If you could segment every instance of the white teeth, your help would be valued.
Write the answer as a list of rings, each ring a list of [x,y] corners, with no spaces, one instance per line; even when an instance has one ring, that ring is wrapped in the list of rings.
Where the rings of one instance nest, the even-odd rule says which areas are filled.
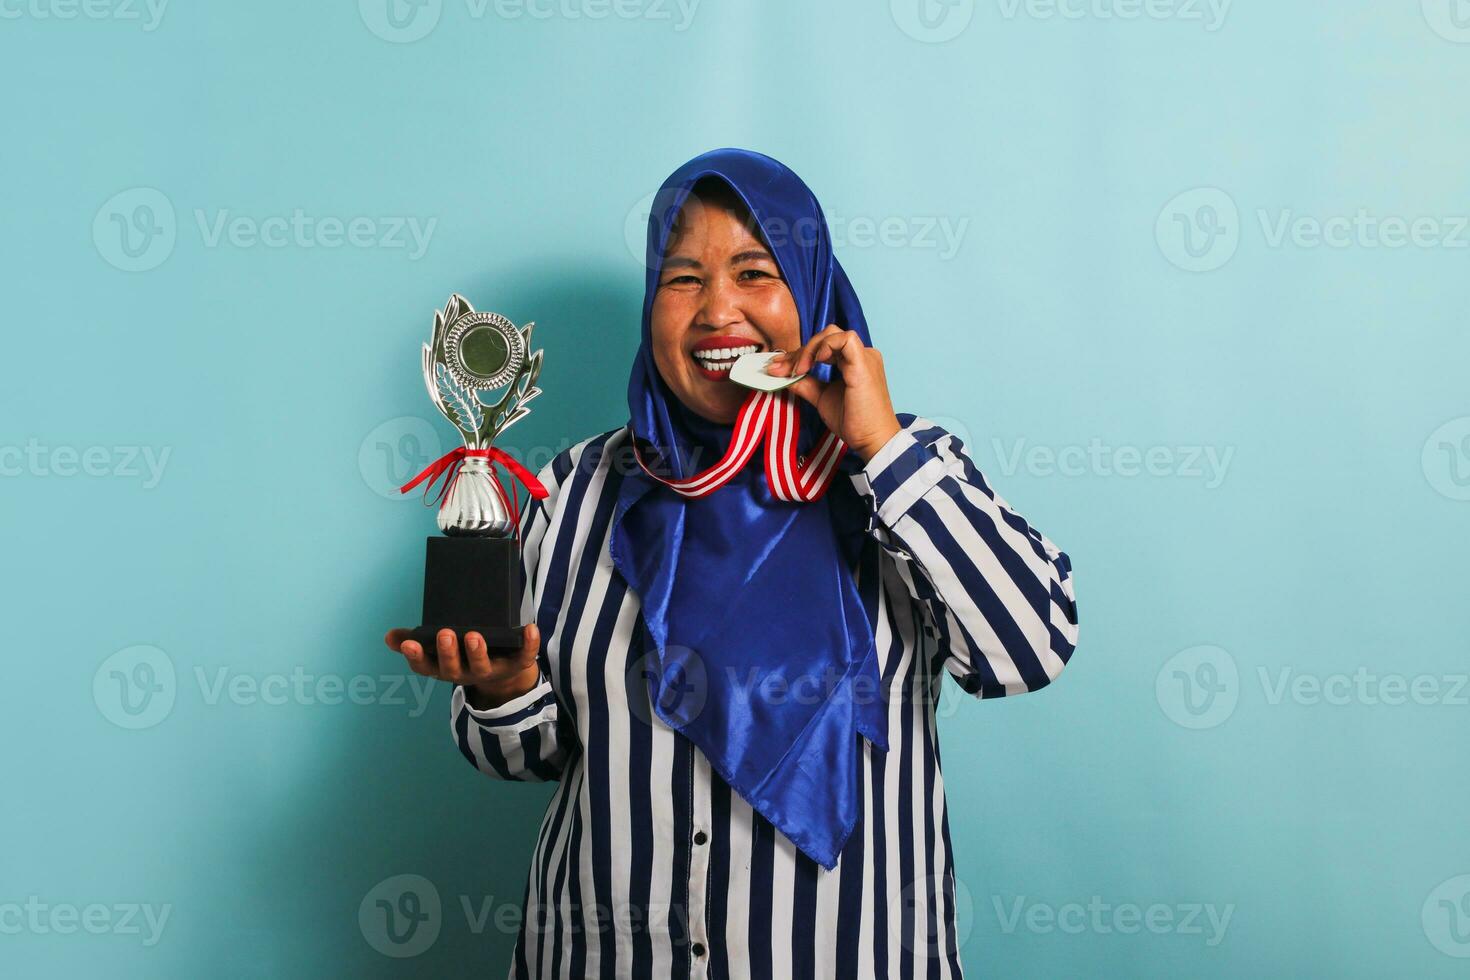
[[[729,361],[748,353],[753,353],[759,349],[758,345],[749,345],[733,348],[706,349],[694,351],[693,355],[696,359],[704,362]],[[714,367],[713,363],[705,366]]]

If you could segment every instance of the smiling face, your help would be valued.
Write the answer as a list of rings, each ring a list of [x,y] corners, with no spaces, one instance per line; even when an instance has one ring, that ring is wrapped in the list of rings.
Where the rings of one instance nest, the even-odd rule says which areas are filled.
[[[751,351],[793,350],[800,346],[800,320],[796,304],[770,251],[754,232],[742,204],[723,183],[700,183],[686,200],[669,242],[652,307],[651,332],[654,361],[662,377],[679,401],[706,420],[731,425],[749,391],[729,381],[729,369],[737,356]]]

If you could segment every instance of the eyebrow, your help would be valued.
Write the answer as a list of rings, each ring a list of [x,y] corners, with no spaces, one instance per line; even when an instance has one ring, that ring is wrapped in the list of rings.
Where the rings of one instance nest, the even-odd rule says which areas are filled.
[[[769,251],[762,249],[752,249],[738,253],[731,257],[730,264],[735,265],[749,261],[769,261],[774,263],[774,258]],[[666,259],[663,265],[663,269],[676,268],[702,268],[702,263],[694,258],[686,256],[674,256]]]

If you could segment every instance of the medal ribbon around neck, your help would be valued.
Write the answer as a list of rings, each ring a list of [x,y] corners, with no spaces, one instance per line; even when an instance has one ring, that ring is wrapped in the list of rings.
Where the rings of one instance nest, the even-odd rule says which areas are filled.
[[[649,476],[687,498],[703,497],[722,487],[741,470],[758,448],[765,445],[765,471],[767,483],[774,497],[787,501],[810,502],[821,498],[829,487],[839,461],[849,447],[833,433],[827,430],[808,459],[801,460],[795,455],[801,425],[795,397],[788,391],[768,392],[752,390],[740,408],[729,447],[719,461],[691,477],[680,480],[669,480],[650,470],[635,444],[635,458]]]

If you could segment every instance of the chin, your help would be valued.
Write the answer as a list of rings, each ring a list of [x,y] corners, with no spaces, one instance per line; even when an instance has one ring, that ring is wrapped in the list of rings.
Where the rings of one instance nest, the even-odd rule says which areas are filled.
[[[716,393],[705,391],[694,392],[681,399],[688,408],[703,418],[718,424],[734,424],[744,400],[746,389],[732,385],[727,380],[716,383],[729,387],[729,392]],[[696,382],[701,387],[709,386],[710,382]]]

